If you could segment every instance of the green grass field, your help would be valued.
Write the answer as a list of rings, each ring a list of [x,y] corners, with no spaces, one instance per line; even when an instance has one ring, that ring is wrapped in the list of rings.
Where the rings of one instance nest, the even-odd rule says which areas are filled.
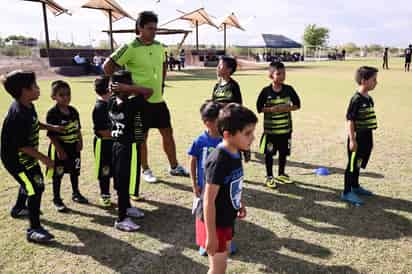
[[[230,259],[227,273],[412,273],[412,189],[410,185],[412,178],[412,110],[412,73],[404,73],[400,59],[392,62],[393,69],[379,72],[377,89],[371,92],[375,101],[379,127],[375,134],[375,147],[368,167],[361,177],[361,184],[375,192],[377,196],[365,198],[366,206],[356,208],[339,201],[346,161],[345,138],[345,113],[349,99],[355,90],[354,72],[357,67],[364,64],[380,66],[377,60],[292,64],[287,69],[287,82],[295,87],[302,99],[302,108],[294,114],[294,130],[292,156],[287,166],[287,172],[297,183],[293,185],[282,185],[278,190],[270,190],[263,185],[265,170],[260,156],[252,154],[252,162],[245,165],[245,187],[243,198],[248,208],[248,217],[237,224],[236,242],[240,252]],[[136,204],[146,212],[145,219],[137,222],[143,226],[140,231],[132,234],[122,233],[112,227],[117,212],[104,210],[98,206],[99,188],[94,176],[91,113],[95,99],[91,78],[71,78],[72,104],[80,111],[85,146],[82,155],[82,171],[80,188],[92,203],[84,206],[72,203],[70,181],[65,177],[62,188],[62,195],[71,212],[67,214],[58,213],[53,209],[51,184],[47,182],[42,204],[42,223],[55,234],[57,241],[49,246],[40,246],[27,243],[25,239],[26,220],[15,220],[8,216],[18,189],[17,184],[1,166],[0,175],[0,273],[206,273],[208,260],[198,255],[194,235],[194,219],[191,215],[192,194],[190,179],[168,176],[166,157],[161,148],[160,135],[155,131],[151,132],[149,146],[151,167],[161,181],[152,185],[142,182],[141,188],[146,201]],[[179,161],[187,164],[187,150],[193,139],[204,130],[198,114],[199,105],[211,95],[211,90],[216,79],[214,70],[180,72],[167,79],[166,99],[171,110]],[[254,110],[257,96],[263,86],[269,83],[265,69],[236,72],[235,78],[239,81],[246,106]],[[46,112],[54,104],[49,97],[51,80],[40,80],[41,98],[36,104],[39,117],[44,121]],[[0,106],[2,115],[6,114],[11,98],[1,89]],[[317,177],[312,171],[319,166],[327,167],[334,173],[326,177]],[[258,123],[253,151],[257,151],[258,143],[262,130],[262,123]],[[46,152],[48,143],[45,132],[40,135],[41,151]]]

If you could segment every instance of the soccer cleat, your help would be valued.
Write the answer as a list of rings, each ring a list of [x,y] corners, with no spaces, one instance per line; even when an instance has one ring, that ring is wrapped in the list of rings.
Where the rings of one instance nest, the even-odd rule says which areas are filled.
[[[199,255],[202,256],[207,256],[207,252],[206,249],[202,248],[204,247],[199,247]]]
[[[176,176],[189,177],[189,173],[183,166],[179,165],[178,165],[174,168],[170,168],[169,170],[169,174],[173,176]]]
[[[275,179],[278,183],[285,184],[292,184],[293,182],[287,174],[282,174],[284,175],[280,175],[275,178]]]
[[[27,241],[35,243],[46,243],[51,241],[52,239],[51,235],[50,233],[46,233],[43,228],[38,228],[36,229],[29,229],[28,228],[26,238],[27,236]]]
[[[54,202],[53,203],[55,207],[58,212],[67,212],[68,210],[68,209],[65,205],[61,199],[56,199],[52,201]]]
[[[352,192],[353,192],[359,195],[368,196],[373,196],[373,193],[370,191],[360,186],[357,188],[352,188]]]
[[[101,195],[100,199],[100,203],[102,207],[111,207],[112,203],[111,205],[111,199],[110,195]]]
[[[140,195],[138,196],[134,195],[130,195],[130,199],[134,201],[140,201],[144,200],[144,197]]]
[[[273,189],[277,188],[277,186],[276,182],[273,178],[272,176],[268,176],[267,178],[266,176],[266,180],[265,182],[266,186]]]
[[[364,202],[353,192],[349,192],[345,194],[343,193],[342,192],[341,199],[342,200],[356,206],[361,206]]]
[[[48,231],[48,230],[41,226],[39,229],[45,234],[49,236],[50,239],[54,239],[56,237],[52,234]]]
[[[117,221],[116,219],[114,226],[116,229],[127,232],[132,232],[137,231],[140,227],[140,226],[136,224],[129,218],[126,218],[122,221]]]
[[[137,208],[135,207],[131,207],[129,208],[128,208],[126,212],[127,216],[137,218],[143,218],[145,216],[144,212],[143,212]]]
[[[147,170],[143,170],[142,175],[143,175],[143,179],[148,183],[155,183],[157,182],[157,178],[155,177],[150,169],[145,169]]]
[[[29,212],[28,208],[13,208],[10,213],[11,217],[14,218],[24,218],[29,216]]]
[[[88,200],[80,193],[74,193],[72,196],[72,200],[75,202],[82,204],[88,204]]]

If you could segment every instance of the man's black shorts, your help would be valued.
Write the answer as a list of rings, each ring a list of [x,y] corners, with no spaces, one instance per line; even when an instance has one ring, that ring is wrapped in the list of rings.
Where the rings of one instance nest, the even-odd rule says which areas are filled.
[[[166,103],[165,102],[157,103],[153,103],[145,102],[144,109],[144,126],[146,130],[150,129],[151,128],[171,128],[171,119],[169,110]]]
[[[260,153],[264,154],[275,155],[279,152],[281,154],[289,156],[291,151],[291,133],[287,133],[289,134],[282,134],[278,135],[270,134],[263,134],[260,141]]]

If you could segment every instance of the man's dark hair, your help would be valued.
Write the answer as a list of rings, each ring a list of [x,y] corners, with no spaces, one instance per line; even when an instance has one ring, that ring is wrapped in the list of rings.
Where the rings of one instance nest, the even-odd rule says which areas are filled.
[[[56,96],[59,90],[60,91],[62,89],[68,89],[70,92],[70,87],[68,83],[66,81],[60,80],[55,80],[57,81],[53,81],[51,85],[52,91],[51,95],[54,96]]]
[[[99,95],[103,95],[108,93],[109,91],[109,87],[110,77],[108,76],[99,76],[94,80],[95,92]]]
[[[136,21],[136,32],[138,32],[138,27],[143,28],[144,26],[145,25],[149,23],[158,23],[158,15],[151,11],[144,11],[140,13],[139,13],[138,17]]]
[[[236,103],[230,103],[221,109],[217,121],[217,125],[219,132],[223,137],[223,131],[228,131],[231,135],[235,135],[238,131],[242,131],[245,127],[251,124],[256,124],[258,120],[255,114],[251,110]]]
[[[285,65],[281,62],[277,61],[272,61],[269,66],[269,67],[274,69],[277,70],[281,69],[285,69]]]
[[[378,69],[373,67],[365,66],[361,66],[363,67],[358,68],[355,75],[355,81],[360,85],[363,79],[364,80],[368,80],[374,76],[378,73]]]
[[[30,89],[36,81],[35,73],[31,71],[29,71],[15,70],[1,77],[1,82],[2,82],[5,89],[13,98],[18,99],[21,97],[23,89],[25,88]]]
[[[215,102],[211,100],[208,100],[204,102],[200,108],[200,112],[202,120],[205,121],[214,121],[218,118],[220,110],[221,110],[222,106],[222,104]]]
[[[111,75],[111,80],[113,83],[117,83],[115,82],[131,85],[133,84],[132,76],[130,72],[125,70],[121,70],[114,72],[112,76]]]
[[[237,62],[235,58],[228,56],[223,56],[220,58],[225,65],[231,70],[231,76],[235,71],[236,73],[237,66]]]

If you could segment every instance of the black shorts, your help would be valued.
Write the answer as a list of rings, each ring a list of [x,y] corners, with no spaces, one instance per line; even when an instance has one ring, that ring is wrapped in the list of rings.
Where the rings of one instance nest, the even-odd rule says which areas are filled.
[[[44,190],[44,178],[39,165],[38,164],[33,167],[29,169],[22,169],[19,171],[15,171],[13,172],[9,171],[10,173],[20,185],[22,189],[27,196],[32,196],[37,194],[41,194]]]
[[[405,60],[405,64],[410,64],[411,62],[411,58],[406,58]]]
[[[373,135],[371,130],[368,130],[368,131],[356,134],[356,139],[358,147],[357,146],[357,151],[355,152],[350,151],[349,146],[349,140],[348,138],[347,147],[348,155],[350,163],[351,170],[353,170],[355,166],[355,165],[359,168],[365,169],[367,166],[373,147]]]
[[[278,151],[280,155],[281,154],[289,156],[291,151],[291,133],[287,133],[289,134],[281,134],[277,135],[271,134],[263,134],[260,141],[260,153],[264,154],[275,155]]]
[[[140,144],[134,143],[122,144],[124,143],[114,142],[112,152],[113,154],[112,161],[114,184],[115,189],[119,192],[127,189],[130,195],[138,196],[139,192],[140,180],[140,167],[141,163],[140,152]]]
[[[171,118],[169,110],[166,103],[165,102],[157,103],[153,103],[145,102],[144,107],[144,118],[143,118],[146,131],[152,128],[171,128]]]
[[[49,145],[48,153],[48,157],[55,162],[55,167],[51,169],[47,169],[46,173],[48,178],[52,178],[56,176],[60,177],[67,173],[73,174],[79,176],[80,174],[81,163],[80,152],[76,152],[76,143],[65,143],[61,144],[63,149],[67,155],[67,160],[60,160],[57,155],[57,152],[54,145],[52,144]]]
[[[105,178],[112,178],[112,154],[113,140],[109,139],[104,139],[94,136],[93,148],[95,159],[95,175],[98,180],[101,180]]]

